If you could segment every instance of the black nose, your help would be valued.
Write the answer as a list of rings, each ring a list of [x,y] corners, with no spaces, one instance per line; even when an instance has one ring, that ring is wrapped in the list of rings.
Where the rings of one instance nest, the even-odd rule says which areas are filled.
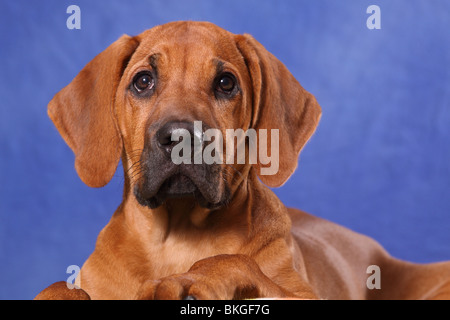
[[[170,156],[174,146],[181,142],[186,138],[190,138],[191,149],[193,152],[195,140],[201,145],[202,135],[202,128],[194,129],[194,122],[176,121],[172,121],[165,124],[157,131],[155,136],[158,147],[165,153]]]

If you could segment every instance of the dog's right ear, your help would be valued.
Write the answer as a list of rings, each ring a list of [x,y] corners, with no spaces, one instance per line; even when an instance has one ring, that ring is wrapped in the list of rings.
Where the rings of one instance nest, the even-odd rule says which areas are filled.
[[[86,65],[72,82],[55,95],[48,105],[48,114],[63,138],[75,154],[75,167],[79,176],[84,183],[92,187],[101,187],[107,184],[115,173],[123,148],[121,138],[115,118],[114,106],[116,91],[123,73],[129,60],[140,43],[137,39],[129,36],[123,35]]]

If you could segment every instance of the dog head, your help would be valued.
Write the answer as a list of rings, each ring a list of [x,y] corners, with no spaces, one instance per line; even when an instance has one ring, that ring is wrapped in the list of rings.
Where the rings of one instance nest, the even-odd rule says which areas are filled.
[[[110,181],[122,156],[127,186],[141,205],[156,208],[169,199],[192,197],[202,206],[211,209],[219,208],[230,200],[236,187],[245,180],[251,170],[255,170],[261,181],[273,188],[282,185],[295,170],[299,153],[314,131],[319,121],[321,110],[314,97],[301,87],[285,66],[249,35],[236,35],[207,22],[174,22],[152,28],[134,37],[124,35],[89,62],[70,84],[57,93],[49,104],[48,113],[64,139],[75,153],[75,167],[81,179],[89,186],[102,187]],[[261,173],[268,164],[259,158],[261,143],[267,143],[264,148],[280,155],[272,158],[276,163],[276,172]],[[252,138],[256,144],[256,159],[252,158]],[[240,147],[245,155],[238,161]],[[235,134],[240,130],[245,133],[243,137]]]

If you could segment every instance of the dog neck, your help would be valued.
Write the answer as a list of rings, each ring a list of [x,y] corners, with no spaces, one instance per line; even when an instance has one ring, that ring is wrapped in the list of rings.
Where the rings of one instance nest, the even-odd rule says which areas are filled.
[[[249,174],[233,193],[233,198],[228,206],[217,210],[210,210],[200,207],[190,199],[179,199],[152,209],[139,204],[133,193],[129,190],[108,224],[99,235],[95,251],[83,267],[81,285],[88,291],[98,276],[95,267],[98,262],[115,264],[120,261],[125,261],[127,265],[115,265],[133,276],[128,280],[135,279],[134,283],[129,286],[136,289],[146,279],[156,279],[188,270],[195,262],[207,257],[223,254],[241,253],[251,255],[261,248],[258,244],[271,242],[282,237],[289,242],[291,223],[286,208],[269,188],[262,184],[255,173],[251,169]],[[105,262],[105,256],[112,259]],[[121,257],[119,261],[114,257]]]
[[[256,232],[255,227],[264,228],[267,224],[262,217],[268,217],[267,212],[272,212],[278,216],[276,220],[285,222],[290,219],[283,219],[283,215],[287,217],[286,209],[270,189],[263,185],[256,176],[255,170],[250,170],[248,177],[233,187],[233,198],[229,205],[215,210],[211,210],[200,206],[192,197],[169,199],[162,205],[154,210],[139,204],[130,188],[125,188],[125,194],[123,202],[117,211],[115,215],[124,215],[128,225],[144,232],[150,232],[161,241],[165,241],[171,234],[182,234],[187,235],[191,234],[219,232],[230,230],[239,230],[246,238],[251,237],[251,233]]]

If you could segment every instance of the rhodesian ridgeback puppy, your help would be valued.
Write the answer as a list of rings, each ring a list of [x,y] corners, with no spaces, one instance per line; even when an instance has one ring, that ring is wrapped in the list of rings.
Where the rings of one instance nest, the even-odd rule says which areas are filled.
[[[315,130],[322,112],[315,98],[301,86],[281,62],[249,35],[235,35],[210,23],[200,22],[174,22],[153,28],[133,37],[124,35],[89,62],[67,87],[58,92],[48,106],[48,114],[75,155],[75,167],[79,176],[90,187],[102,187],[110,181],[121,158],[125,174],[123,201],[99,236],[93,253],[84,264],[76,282],[81,289],[69,289],[64,282],[53,284],[38,295],[36,299],[233,299],[264,297],[310,299],[450,299],[450,262],[420,265],[392,258],[375,240],[296,209],[286,208],[269,188],[282,185],[296,169],[298,154]],[[260,174],[267,163],[250,163],[248,155],[242,163],[173,163],[173,150],[181,141],[172,139],[175,132],[191,132],[203,150],[209,145],[202,135],[209,127],[224,134],[229,129],[255,130],[261,139],[261,129],[278,130],[279,163],[275,174]],[[378,273],[378,283],[372,283],[368,271],[372,265]],[[201,120],[201,135],[195,134],[192,124]],[[273,150],[274,143],[269,143],[268,149]]]

